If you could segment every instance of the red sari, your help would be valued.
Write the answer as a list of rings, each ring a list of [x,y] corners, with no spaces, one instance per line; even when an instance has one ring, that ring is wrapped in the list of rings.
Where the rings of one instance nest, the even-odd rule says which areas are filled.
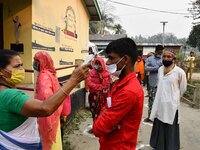
[[[89,97],[90,110],[92,114],[93,120],[96,120],[98,117],[100,113],[102,107],[105,105],[107,96],[110,94],[110,75],[108,71],[106,69],[104,61],[102,58],[95,58],[94,63],[94,65],[96,61],[98,61],[100,62],[103,69],[104,70],[100,73],[98,73],[96,69],[93,68],[89,73],[89,76],[87,80],[89,91],[90,92]],[[102,79],[99,77],[102,76]]]
[[[40,63],[40,71],[37,78],[35,90],[35,98],[40,100],[43,101],[47,99],[48,97],[52,95],[59,90],[60,87],[59,82],[56,75],[56,71],[54,67],[53,61],[49,54],[46,52],[41,51],[36,53],[34,58],[38,60]],[[59,126],[61,112],[63,111],[63,103],[52,115],[48,117],[44,117],[38,118],[39,129],[42,140],[43,150],[50,150],[53,143],[53,142],[56,143],[56,138],[57,130]],[[71,105],[68,105],[69,108],[64,108],[70,111],[71,109]],[[70,101],[67,102],[70,103]]]

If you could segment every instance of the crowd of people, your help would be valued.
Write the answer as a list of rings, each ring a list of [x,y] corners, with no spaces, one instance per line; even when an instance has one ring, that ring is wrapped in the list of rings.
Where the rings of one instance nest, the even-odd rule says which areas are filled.
[[[144,61],[142,56],[138,56],[137,46],[133,40],[129,38],[122,38],[109,43],[105,51],[108,57],[106,62],[101,58],[96,55],[93,61],[81,66],[74,70],[68,82],[61,86],[58,81],[53,61],[51,57],[47,52],[41,51],[35,54],[33,65],[34,70],[38,72],[35,90],[35,97],[31,98],[21,91],[16,89],[16,85],[22,82],[25,75],[22,62],[19,54],[11,50],[0,50],[0,149],[6,150],[25,149],[62,150],[62,145],[60,127],[60,116],[68,116],[71,110],[70,99],[69,93],[79,82],[86,80],[89,93],[89,105],[93,120],[93,127],[90,132],[99,138],[100,150],[135,150],[136,148],[139,127],[142,120],[144,101],[145,96],[143,91],[142,84],[147,85],[148,97],[148,114],[144,121],[153,124],[152,131],[150,137],[150,146],[156,150],[176,150],[180,149],[180,135],[179,131],[180,115],[180,99],[186,90],[187,82],[186,72],[176,65],[176,53],[172,50],[166,49],[161,45],[157,45],[155,51],[148,54]],[[193,67],[194,55],[190,54],[190,68]],[[92,53],[91,49],[88,53]],[[192,73],[192,70],[187,71]]]

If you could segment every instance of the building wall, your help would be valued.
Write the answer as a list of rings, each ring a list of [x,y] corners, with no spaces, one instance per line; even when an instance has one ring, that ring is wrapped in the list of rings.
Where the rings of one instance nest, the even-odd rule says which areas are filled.
[[[89,39],[89,15],[84,5],[81,0],[33,0],[32,3],[32,55],[34,56],[35,53],[42,49],[46,50],[50,54],[53,59],[56,68],[75,64],[75,60],[80,60],[85,59],[88,53],[80,53],[84,50],[87,50]],[[58,71],[58,77],[66,75],[71,74],[74,68],[72,69],[66,69],[62,71]]]
[[[146,55],[151,52],[155,52],[155,47],[143,47],[143,55]]]
[[[24,68],[29,69],[31,69],[32,63],[31,36],[32,36],[31,23],[32,17],[31,19],[32,13],[31,0],[0,0],[0,3],[3,3],[3,30],[4,48],[6,49],[10,49],[10,44],[12,43],[16,43],[15,37],[14,34],[15,30],[15,26],[13,21],[13,17],[14,19],[17,15],[19,17],[19,21],[21,25],[21,26],[19,29],[19,43],[22,43],[24,46],[24,52],[22,53],[20,53],[20,55],[24,64]],[[25,78],[25,82],[29,83],[33,81],[32,80],[33,75],[29,73],[27,73]]]
[[[155,52],[156,46],[137,46],[138,50],[142,50],[143,51],[143,55],[145,56],[149,53],[151,52]],[[175,51],[177,56],[180,54],[180,46],[170,46],[166,45],[164,48],[164,50],[168,50],[169,49]]]
[[[89,38],[89,24],[90,16],[84,3],[82,0],[27,0],[0,0],[0,3],[3,3],[3,14],[4,48],[10,49],[10,43],[16,43],[14,34],[15,28],[13,20],[13,17],[19,16],[19,21],[21,25],[19,29],[19,43],[22,43],[24,46],[24,52],[20,53],[25,69],[32,69],[32,64],[35,53],[41,50],[47,51],[52,57],[56,68],[61,67],[78,64],[84,59],[86,58],[87,54]],[[74,68],[72,69],[66,69],[58,72],[58,77],[64,76],[70,74]],[[26,73],[25,83],[33,83],[33,74],[29,73]]]

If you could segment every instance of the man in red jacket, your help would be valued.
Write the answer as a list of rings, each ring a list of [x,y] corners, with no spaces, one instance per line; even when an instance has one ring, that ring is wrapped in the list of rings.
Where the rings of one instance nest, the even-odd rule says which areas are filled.
[[[101,114],[95,122],[94,121],[93,130],[95,136],[99,137],[100,146],[100,150],[136,150],[138,131],[142,116],[143,108],[144,95],[143,90],[139,82],[136,77],[134,70],[134,65],[137,59],[138,53],[137,55],[137,50],[135,42],[129,38],[123,38],[114,41],[109,44],[106,49],[106,53],[108,54],[108,59],[106,63],[108,71],[113,75],[119,78],[113,85],[111,93],[111,97],[107,97],[107,105],[102,110]]]

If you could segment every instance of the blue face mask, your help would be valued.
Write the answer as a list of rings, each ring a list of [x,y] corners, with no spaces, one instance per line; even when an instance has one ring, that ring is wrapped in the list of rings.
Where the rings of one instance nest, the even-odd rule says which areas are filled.
[[[40,71],[39,66],[35,66],[34,63],[32,65],[34,70],[39,72]]]
[[[162,54],[156,54],[155,57],[158,58],[162,58]]]

